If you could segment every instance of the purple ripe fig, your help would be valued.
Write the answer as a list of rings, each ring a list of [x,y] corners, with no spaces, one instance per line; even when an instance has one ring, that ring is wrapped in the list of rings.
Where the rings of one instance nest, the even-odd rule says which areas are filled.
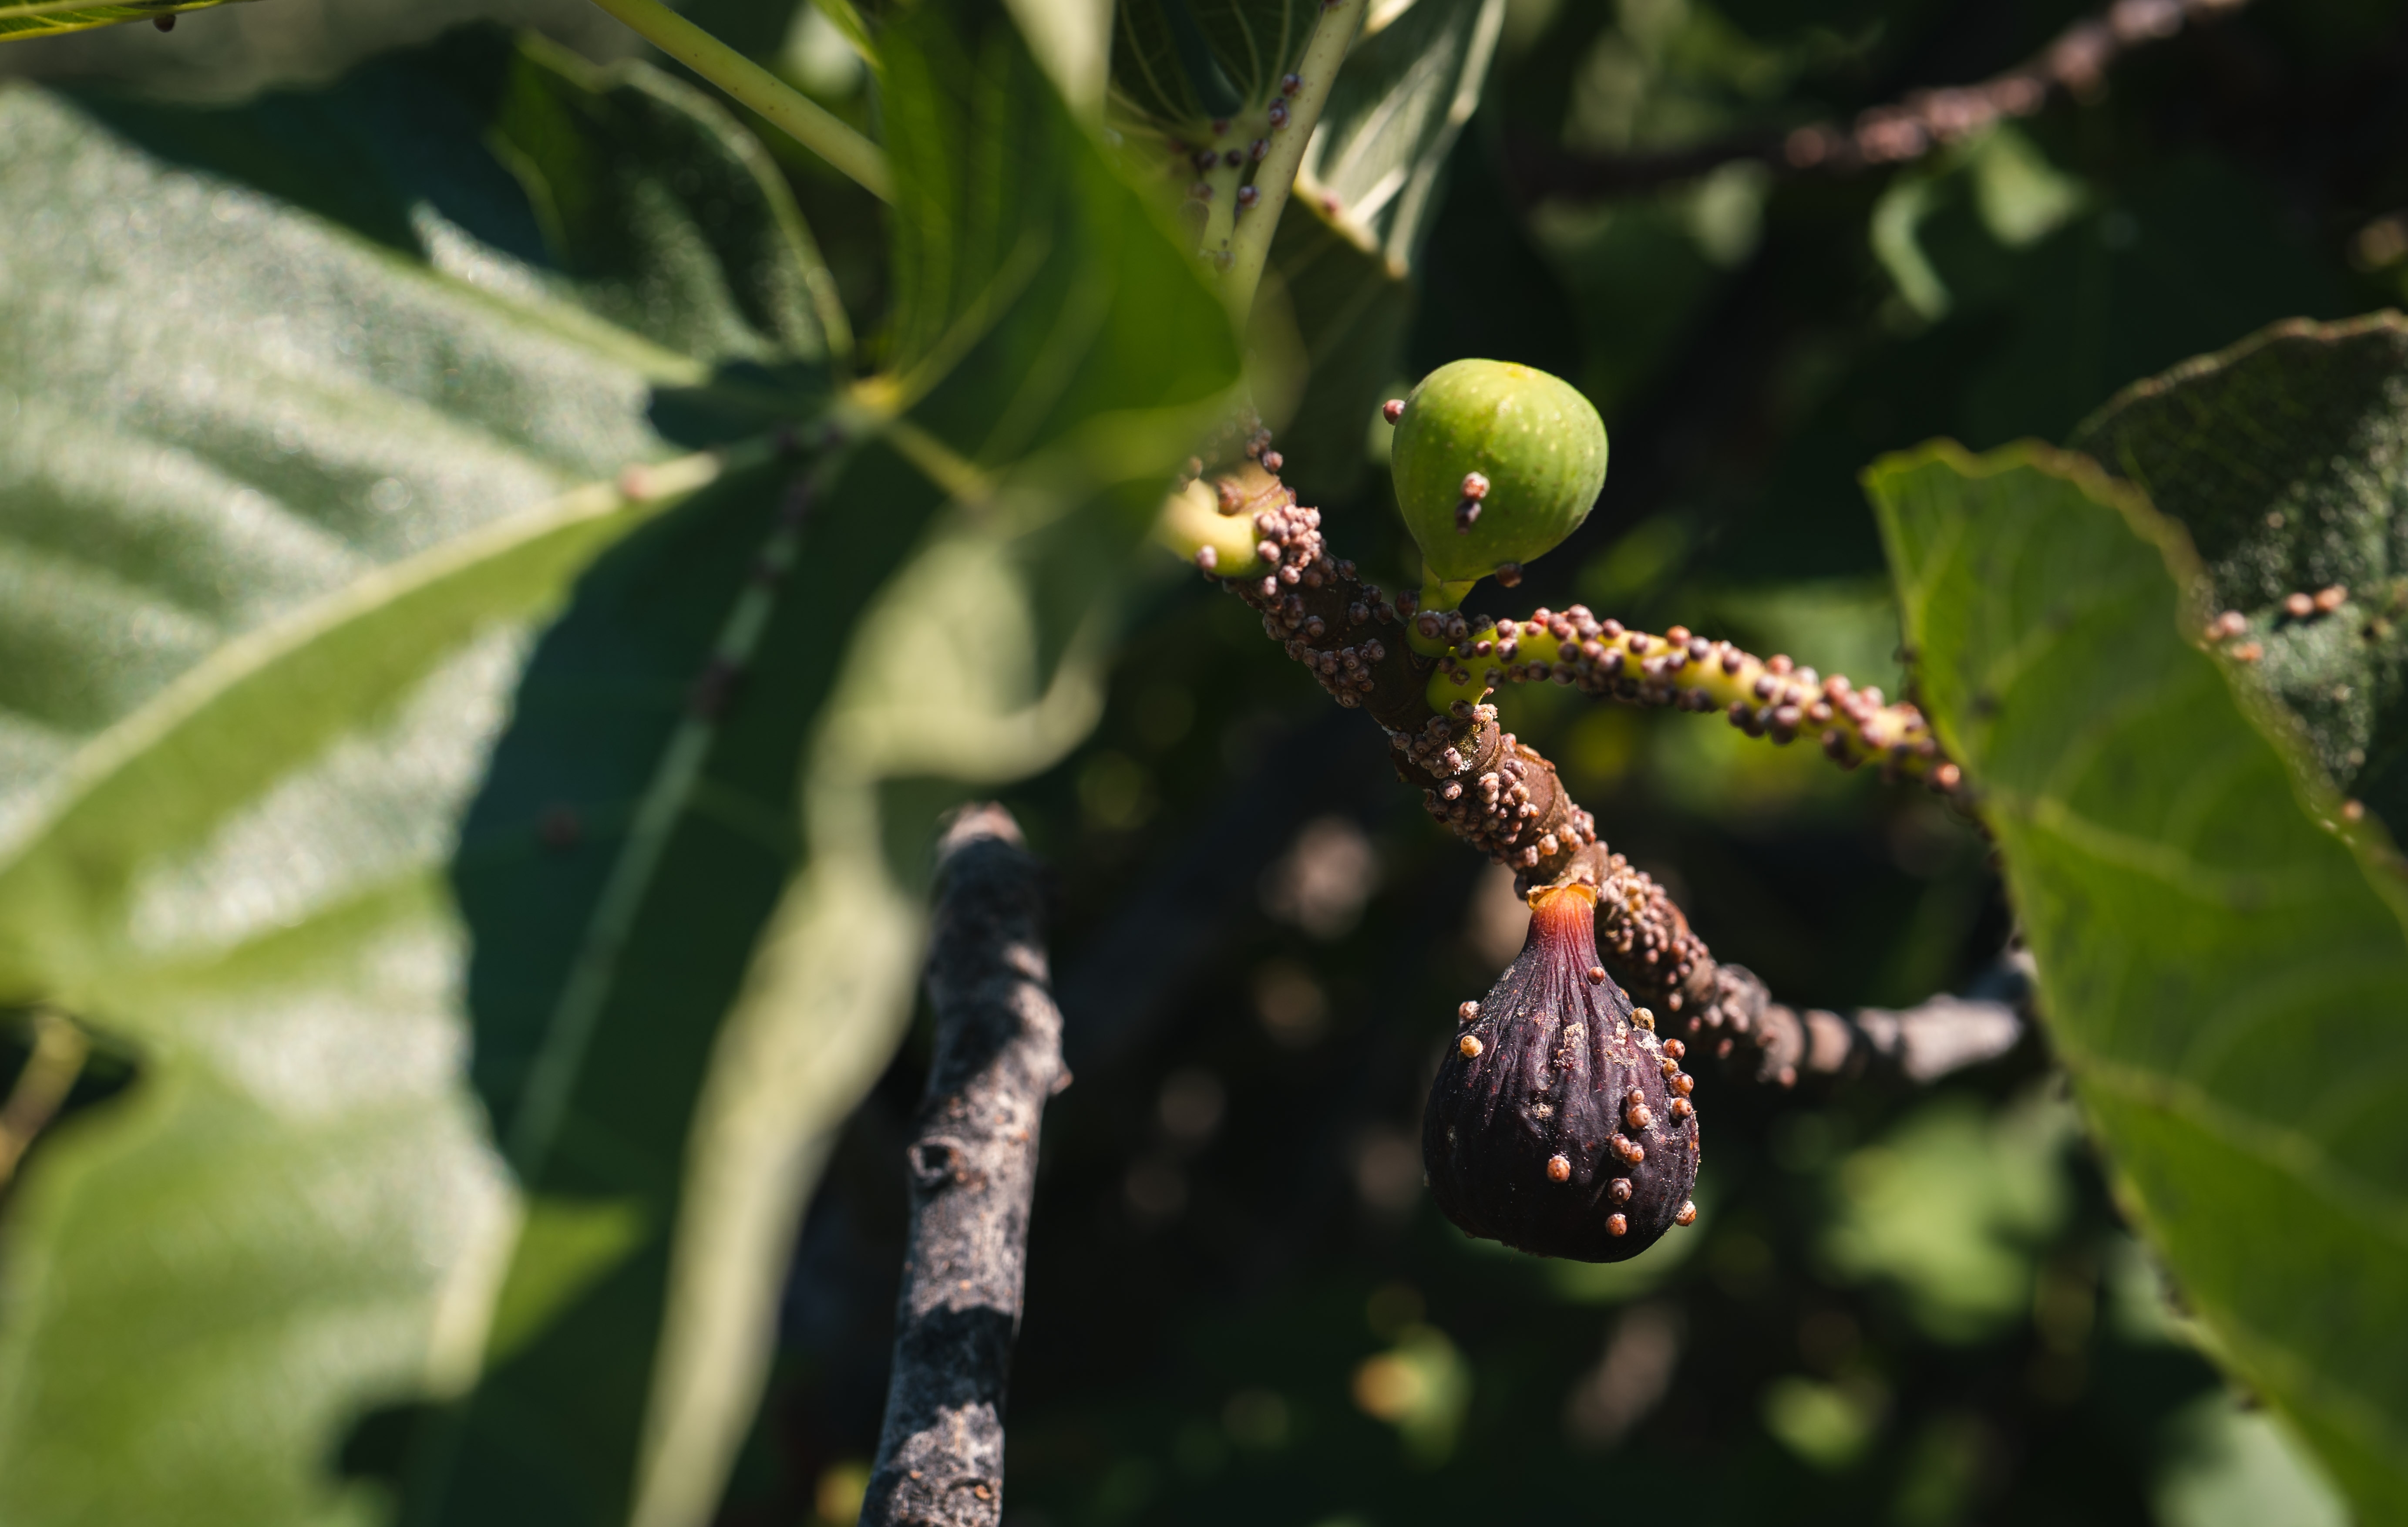
[[[1696,1216],[1689,1198],[1698,1164],[1698,1124],[1676,1043],[1668,1049],[1596,960],[1593,888],[1575,885],[1537,894],[1524,948],[1484,1001],[1464,1005],[1458,1040],[1448,1051],[1432,1088],[1424,1121],[1424,1155],[1431,1191],[1447,1217],[1465,1232],[1536,1254],[1598,1262],[1627,1260]]]

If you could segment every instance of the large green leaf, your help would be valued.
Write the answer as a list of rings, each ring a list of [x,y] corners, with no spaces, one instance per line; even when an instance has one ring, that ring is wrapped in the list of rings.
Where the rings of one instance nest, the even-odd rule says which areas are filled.
[[[930,812],[883,824],[880,782],[901,775],[991,780],[1042,766],[1082,732],[1095,714],[1087,613],[1149,524],[1166,479],[1235,378],[1238,353],[1224,312],[1141,198],[1120,180],[999,9],[930,4],[896,17],[877,40],[896,209],[891,371],[863,386],[838,418],[873,433],[811,499],[795,578],[811,596],[762,605],[757,647],[726,715],[704,725],[684,697],[737,623],[687,588],[741,589],[750,549],[682,521],[600,567],[537,654],[460,855],[457,882],[480,953],[468,974],[479,1043],[477,1077],[530,1202],[476,1391],[417,1436],[405,1477],[406,1520],[677,1523],[707,1518],[757,1391],[785,1238],[834,1122],[880,1070],[905,1016]],[[544,821],[578,823],[575,852],[543,851]]]
[[[183,11],[209,8],[227,0],[124,0],[116,4],[94,4],[88,0],[0,0],[0,41],[32,38],[136,21],[167,18]]]
[[[2292,320],[2127,389],[2076,432],[2072,444],[2143,487],[2159,510],[2182,521],[2204,563],[2213,612],[2240,612],[2246,625],[2227,641],[2255,643],[2264,655],[2253,670],[2300,721],[2325,771],[2398,829],[2408,825],[2408,319],[2387,311],[2335,324]],[[2335,609],[2286,614],[2285,600],[2339,585],[2349,597]]]
[[[15,88],[0,94],[0,423],[8,489],[0,498],[0,995],[55,1003],[135,1048],[137,1085],[39,1144],[11,1201],[0,1302],[0,1520],[51,1522],[363,1520],[375,1500],[329,1471],[349,1418],[368,1400],[459,1380],[473,1361],[510,1198],[461,1077],[469,932],[445,879],[460,816],[504,723],[535,632],[595,554],[714,478],[675,524],[767,518],[781,472],[696,458],[643,469],[619,492],[621,468],[672,453],[646,414],[666,388],[699,396],[724,353],[808,363],[825,347],[807,296],[819,280],[781,190],[708,105],[646,70],[607,76],[487,32],[373,66],[332,90],[222,110],[169,110]],[[610,322],[641,284],[650,336]],[[558,134],[596,130],[606,151],[566,157]],[[675,160],[642,158],[648,135],[676,146]]]
[[[2370,1522],[2408,1515],[2408,894],[2375,830],[2338,827],[2340,800],[2295,763],[2253,684],[2196,645],[2201,566],[2181,528],[2086,459],[2023,445],[1979,457],[1940,444],[1880,462],[1869,473],[1925,704],[1971,781],[2038,967],[2042,1014],[2133,1216],[2155,1243],[2224,1361],[2298,1427]]]

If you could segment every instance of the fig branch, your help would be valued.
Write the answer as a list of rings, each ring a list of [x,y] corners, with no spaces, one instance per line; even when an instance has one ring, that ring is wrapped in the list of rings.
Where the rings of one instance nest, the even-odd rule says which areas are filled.
[[[1495,707],[1458,693],[1448,699],[1444,639],[1470,640],[1467,617],[1415,612],[1413,593],[1393,597],[1327,548],[1318,510],[1302,506],[1276,474],[1285,462],[1255,430],[1240,461],[1182,483],[1165,509],[1157,538],[1259,612],[1264,629],[1342,706],[1366,711],[1387,735],[1398,777],[1420,789],[1430,814],[1472,846],[1515,871],[1523,893],[1580,884],[1596,889],[1595,932],[1602,959],[1642,1014],[1724,1060],[1786,1087],[1802,1074],[1849,1073],[1878,1063],[1915,1071],[1916,1035],[1895,1016],[1801,1012],[1773,1001],[1761,980],[1742,967],[1716,960],[1663,887],[1599,840],[1594,818],[1570,797],[1551,761],[1501,727]],[[1664,638],[1650,638],[1647,653],[1631,653],[1627,630],[1619,641],[1639,694],[1622,696],[1618,675],[1608,692],[1646,702],[1663,680]],[[1777,673],[1770,661],[1726,671],[1711,647],[1715,684],[1766,677],[1802,686],[1806,670]],[[1968,1064],[2008,1048],[2020,1028],[2011,1015],[1954,1063]],[[1562,651],[1582,627],[1570,614],[1547,617],[1549,677],[1563,665]],[[1878,706],[1847,735],[1886,738],[1904,729],[1904,717]],[[1417,654],[1407,638],[1413,622],[1439,620],[1440,654]],[[1907,736],[1904,767],[1938,757]],[[1603,656],[1572,659],[1604,672]]]

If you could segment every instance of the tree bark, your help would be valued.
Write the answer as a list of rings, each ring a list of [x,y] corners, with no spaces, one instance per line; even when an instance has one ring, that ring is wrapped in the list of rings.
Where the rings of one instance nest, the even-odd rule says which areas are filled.
[[[860,1520],[867,1527],[990,1527],[1000,1520],[1004,1461],[1003,1412],[1010,1356],[1021,1316],[1040,1113],[1047,1099],[1068,1083],[1043,942],[1038,863],[1024,849],[1016,823],[998,804],[967,807],[952,823],[939,849],[942,878],[926,977],[937,1025],[936,1053],[907,1158],[911,1220],[883,1433]]]

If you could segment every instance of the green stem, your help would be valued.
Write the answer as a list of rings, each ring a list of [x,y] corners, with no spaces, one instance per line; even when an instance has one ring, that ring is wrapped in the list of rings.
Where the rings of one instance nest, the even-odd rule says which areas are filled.
[[[37,1010],[33,1018],[34,1042],[32,1052],[0,1108],[0,1186],[7,1185],[28,1145],[55,1115],[82,1071],[90,1047],[82,1030],[68,1019],[46,1010]]]
[[[65,13],[89,11],[95,8],[94,0],[36,0],[36,3],[11,7],[5,12],[5,19],[13,22]],[[95,26],[117,25],[199,8],[207,8],[219,0],[184,0],[184,3],[158,5],[145,9],[143,13],[104,22],[74,23],[76,29],[81,29],[87,24]],[[53,31],[35,34],[9,34],[8,40],[26,36],[56,36]]]
[[[767,121],[882,200],[894,200],[892,179],[884,156],[875,144],[772,74],[656,0],[593,0],[595,5]]]
[[[1230,167],[1218,163],[1199,175],[1199,180],[1211,189],[1204,231],[1199,243],[1198,254],[1217,268],[1223,259],[1229,258],[1238,219],[1238,194],[1243,177],[1243,166]]]
[[[1451,582],[1440,579],[1426,567],[1419,594],[1418,610],[1431,613],[1459,611],[1462,601],[1476,585],[1478,579]],[[1406,634],[1408,646],[1423,656],[1435,657],[1452,651],[1452,644],[1442,637],[1423,632],[1417,623],[1408,623]]]
[[[1234,313],[1247,315],[1267,262],[1274,232],[1291,191],[1312,135],[1327,102],[1335,79],[1368,10],[1368,0],[1326,0],[1296,73],[1301,86],[1287,101],[1289,120],[1285,127],[1272,136],[1270,150],[1253,179],[1260,200],[1237,222],[1231,242],[1232,264],[1226,276],[1226,296]]]

